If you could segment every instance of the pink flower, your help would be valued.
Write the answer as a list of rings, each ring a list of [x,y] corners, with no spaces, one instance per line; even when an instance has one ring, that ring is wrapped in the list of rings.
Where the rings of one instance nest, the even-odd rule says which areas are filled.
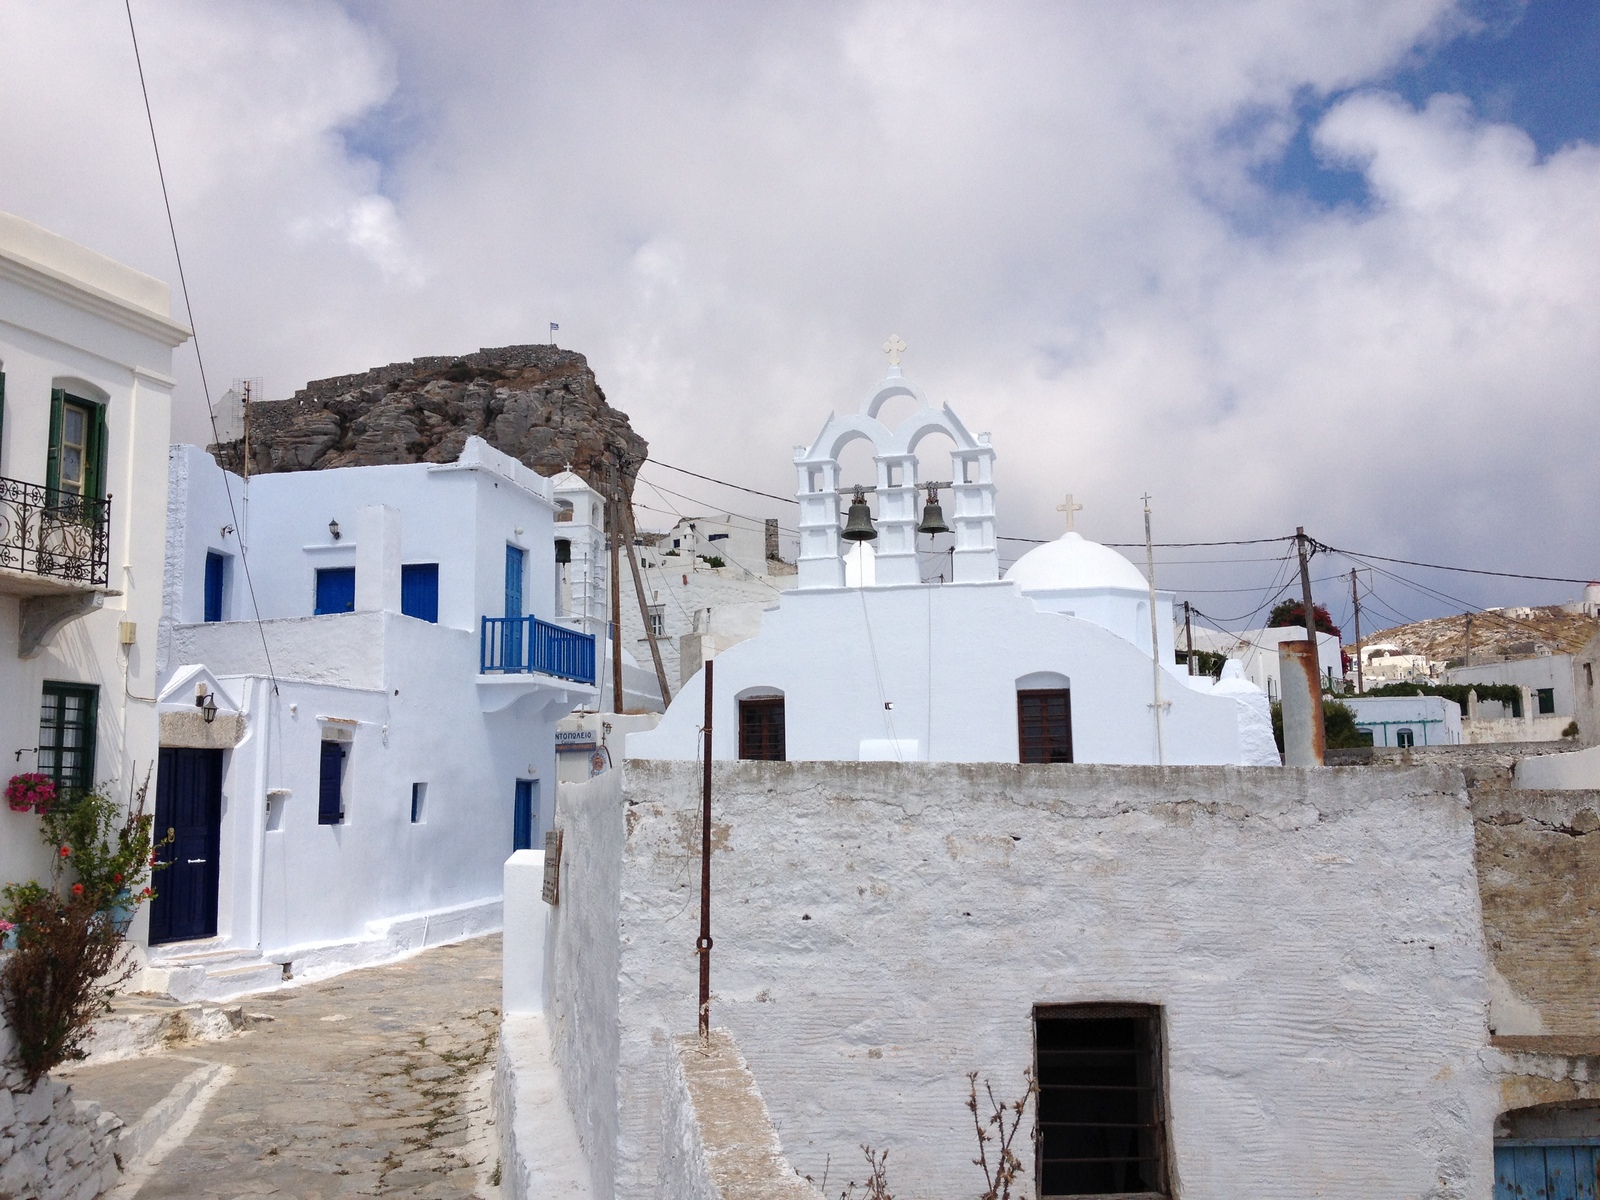
[[[15,928],[15,924],[0,918],[0,936],[11,933]]]

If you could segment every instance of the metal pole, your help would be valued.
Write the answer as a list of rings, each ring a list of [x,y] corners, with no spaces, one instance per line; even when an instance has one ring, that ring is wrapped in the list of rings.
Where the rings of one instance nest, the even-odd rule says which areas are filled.
[[[620,620],[620,564],[619,559],[622,521],[621,512],[620,487],[614,467],[612,473],[612,512],[610,536],[610,605],[612,644],[613,712],[619,714],[623,712],[623,667],[621,653]]]
[[[1151,635],[1152,639],[1153,697],[1158,765],[1164,765],[1164,719],[1161,680],[1162,669],[1160,658],[1153,559],[1153,547],[1151,531],[1151,510],[1149,505],[1150,495],[1146,493],[1143,497],[1146,543]]]
[[[1191,606],[1189,601],[1184,601],[1186,644],[1186,657],[1188,669],[1188,674],[1192,676],[1197,674],[1194,664],[1194,652],[1192,636]]]
[[[1364,689],[1359,598],[1357,582],[1357,570],[1353,568],[1351,572],[1352,598],[1354,613],[1354,622],[1356,639],[1357,695],[1363,694]]]
[[[711,817],[712,777],[713,659],[707,658],[702,669],[704,684],[704,741],[702,782],[701,909],[700,933],[695,946],[700,957],[699,979],[698,1030],[703,1040],[709,1037],[710,957],[712,947],[710,906],[712,830]]]

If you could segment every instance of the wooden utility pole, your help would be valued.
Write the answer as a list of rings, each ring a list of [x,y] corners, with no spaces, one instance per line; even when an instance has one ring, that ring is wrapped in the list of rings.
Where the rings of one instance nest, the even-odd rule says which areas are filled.
[[[1296,539],[1299,558],[1299,569],[1303,595],[1304,623],[1312,649],[1312,663],[1320,682],[1321,672],[1318,633],[1316,626],[1308,563],[1307,545],[1310,540],[1304,532],[1303,527],[1297,527]]]
[[[623,521],[618,474],[613,466],[610,531],[610,606],[612,647],[613,713],[623,713],[623,666],[621,654],[620,615],[620,544]]]
[[[626,548],[640,612],[650,649],[664,708],[672,699],[664,668],[656,633],[651,620],[634,544],[635,532],[632,510],[630,501],[627,512],[627,533]]]
[[[711,887],[712,823],[711,819],[712,775],[713,673],[714,659],[707,658],[702,669],[704,689],[702,808],[701,919],[696,948],[700,958],[699,975],[698,1029],[702,1040],[709,1037],[710,974],[710,957],[712,948],[710,895]]]
[[[1364,689],[1359,598],[1357,582],[1357,570],[1352,567],[1351,574],[1352,600],[1354,612],[1354,624],[1356,641],[1357,695],[1363,694]]]
[[[1189,601],[1184,601],[1186,645],[1186,660],[1189,676],[1197,675],[1194,663],[1194,651],[1192,634],[1191,606]]]
[[[1465,638],[1463,662],[1463,666],[1470,666],[1472,614],[1469,612],[1465,614]]]

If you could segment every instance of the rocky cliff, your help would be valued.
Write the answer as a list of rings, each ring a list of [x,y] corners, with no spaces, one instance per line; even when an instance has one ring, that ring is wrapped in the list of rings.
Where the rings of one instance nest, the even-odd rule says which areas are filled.
[[[616,478],[631,495],[635,471],[647,455],[648,444],[633,431],[626,415],[609,405],[583,355],[547,344],[483,349],[460,358],[429,357],[309,383],[289,400],[254,402],[249,411],[250,474],[363,465],[455,461],[467,438],[475,434],[542,474],[553,475],[568,465],[604,494]],[[222,466],[237,472],[243,468],[244,444],[242,439],[210,448]]]

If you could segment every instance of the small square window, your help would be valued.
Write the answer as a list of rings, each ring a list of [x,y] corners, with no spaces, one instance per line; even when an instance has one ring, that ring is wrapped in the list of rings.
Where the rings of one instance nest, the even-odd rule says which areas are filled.
[[[410,820],[412,824],[424,824],[424,813],[428,784],[424,782],[414,782],[411,786],[411,801]]]
[[[351,567],[317,569],[316,577],[314,616],[354,611],[355,599],[355,569]]]
[[[1400,748],[1412,748],[1414,745],[1414,731],[1408,727],[1402,727],[1396,731],[1396,745]]]
[[[764,696],[740,700],[738,705],[739,719],[739,758],[747,760],[784,761],[786,757],[785,700],[782,696]]]
[[[657,637],[663,636],[665,632],[664,625],[664,606],[654,605],[648,607],[648,612],[651,634]]]
[[[1542,715],[1555,714],[1554,688],[1542,688],[1536,690],[1537,708],[1538,713]]]

